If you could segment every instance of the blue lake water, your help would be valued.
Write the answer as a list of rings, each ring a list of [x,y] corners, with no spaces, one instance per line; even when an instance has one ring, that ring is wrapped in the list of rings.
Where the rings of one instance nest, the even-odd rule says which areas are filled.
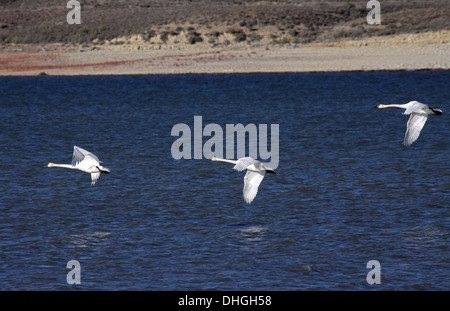
[[[0,290],[402,290],[450,290],[449,239],[450,164],[449,71],[212,75],[41,77],[0,77]],[[203,159],[173,159],[170,148],[177,137],[170,136],[174,124],[185,123],[193,129],[194,116],[202,116],[203,126],[215,123],[225,128],[226,124],[279,124],[279,162],[276,175],[267,174],[254,201],[247,205],[242,198],[244,172],[233,171],[232,165]],[[444,111],[442,116],[430,116],[418,140],[409,149],[401,145],[408,117],[399,109],[374,109],[377,104],[400,104],[416,99]],[[91,187],[89,174],[74,170],[42,167],[49,162],[70,163],[74,144],[95,153],[111,171]],[[81,266],[81,285],[69,285],[66,279],[69,260],[78,260]],[[381,284],[368,284],[366,277],[371,270],[365,266],[370,259],[380,262]]]

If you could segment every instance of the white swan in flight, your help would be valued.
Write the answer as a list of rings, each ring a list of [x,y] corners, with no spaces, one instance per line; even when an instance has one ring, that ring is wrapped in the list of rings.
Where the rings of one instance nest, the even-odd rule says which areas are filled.
[[[403,145],[409,146],[416,141],[419,136],[421,131],[425,124],[427,120],[428,115],[433,114],[438,115],[442,115],[442,110],[432,108],[425,104],[416,101],[412,101],[406,104],[395,104],[385,105],[381,104],[376,107],[379,108],[387,108],[392,107],[405,109],[403,114],[410,115],[409,119],[407,123],[407,130],[404,137]]]
[[[88,151],[76,146],[74,146],[73,156],[72,160],[72,164],[57,164],[50,162],[44,167],[59,167],[73,169],[77,169],[91,174],[91,181],[92,179],[91,185],[94,185],[97,181],[102,173],[107,174],[111,173],[109,169],[100,165],[101,161],[95,155]]]
[[[232,168],[238,171],[248,170],[244,178],[244,182],[243,197],[245,202],[250,203],[253,201],[257,194],[259,186],[263,179],[266,172],[276,174],[274,170],[270,168],[266,167],[260,162],[250,157],[241,158],[236,161],[214,157],[211,158],[212,161],[218,161],[230,163],[236,165]]]

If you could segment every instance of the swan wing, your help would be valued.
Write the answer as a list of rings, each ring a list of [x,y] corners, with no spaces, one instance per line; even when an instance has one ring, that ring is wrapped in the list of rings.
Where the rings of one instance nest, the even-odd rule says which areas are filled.
[[[404,113],[402,114],[409,115],[411,115],[410,114],[426,107],[428,106],[424,104],[416,101],[412,101],[407,104],[407,107]]]
[[[250,203],[253,201],[257,194],[258,190],[258,188],[264,177],[265,173],[265,171],[259,172],[261,171],[255,171],[247,170],[247,172],[244,178],[244,184],[243,195],[245,202]]]
[[[95,155],[88,151],[79,147],[75,146],[74,145],[74,149],[72,161],[72,165],[75,166],[82,161],[87,157],[92,159],[98,163],[100,163],[99,159]]]
[[[407,124],[407,131],[406,131],[403,143],[406,146],[408,146],[415,142],[419,136],[421,131],[425,124],[427,120],[428,115],[426,113],[422,112],[418,113],[416,112],[411,114]]]
[[[247,167],[251,165],[260,162],[250,157],[245,157],[237,160],[236,165],[232,168],[238,171],[241,171],[247,169]]]
[[[95,184],[99,178],[101,173],[99,172],[94,172],[96,173],[91,173],[91,185],[95,185]]]

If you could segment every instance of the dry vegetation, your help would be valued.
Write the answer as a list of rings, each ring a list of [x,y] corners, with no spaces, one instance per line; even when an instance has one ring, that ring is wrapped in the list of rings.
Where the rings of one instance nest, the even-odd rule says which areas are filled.
[[[279,0],[275,1],[239,0],[81,0],[81,25],[69,25],[65,19],[70,10],[66,8],[67,0],[0,0],[0,75],[17,75],[140,74],[260,72],[300,72],[356,70],[393,70],[448,69],[450,65],[449,53],[450,35],[450,0],[381,0],[381,25],[368,25],[366,18],[369,11],[366,7],[368,0],[349,1],[335,0]]]
[[[344,38],[364,38],[375,36],[405,33],[416,33],[450,29],[450,0],[381,0],[382,25],[367,25],[366,16],[369,11],[366,7],[367,1],[295,0],[264,1],[236,0],[81,0],[81,25],[69,25],[66,21],[66,16],[69,11],[66,7],[67,0],[0,0],[0,44],[40,43],[88,44],[124,44],[133,35],[143,42],[149,48],[169,44],[173,46],[180,44],[219,46],[225,46],[231,44],[251,44],[298,43],[319,42]]]

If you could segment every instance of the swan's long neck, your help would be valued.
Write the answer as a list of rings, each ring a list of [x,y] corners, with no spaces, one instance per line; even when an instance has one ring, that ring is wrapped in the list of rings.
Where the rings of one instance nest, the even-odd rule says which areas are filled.
[[[391,107],[398,108],[407,109],[406,104],[391,104],[385,105],[381,104],[376,107],[381,109],[384,108],[389,108]]]
[[[50,163],[45,167],[58,167],[65,168],[74,169],[75,167],[69,164],[60,164]]]
[[[225,159],[218,158],[216,157],[212,157],[211,160],[214,161],[218,161],[225,162],[233,164],[235,164],[238,162],[236,161]]]

